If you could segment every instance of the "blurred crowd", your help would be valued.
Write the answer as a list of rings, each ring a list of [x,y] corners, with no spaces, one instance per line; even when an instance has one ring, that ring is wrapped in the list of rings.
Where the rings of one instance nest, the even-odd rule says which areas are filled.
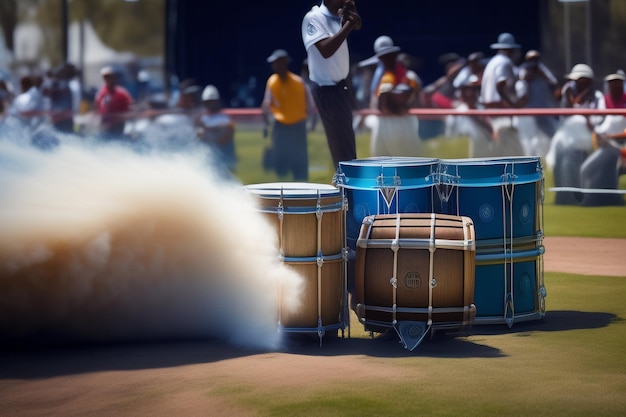
[[[104,66],[100,72],[102,83],[96,91],[87,92],[81,85],[78,68],[69,63],[64,63],[42,74],[36,73],[23,74],[15,86],[9,74],[4,73],[0,80],[0,139],[9,138],[45,149],[55,147],[63,137],[87,137],[102,141],[112,141],[131,144],[138,149],[156,148],[171,151],[205,145],[214,156],[211,161],[232,172],[236,162],[234,143],[234,123],[229,116],[223,113],[219,91],[214,85],[200,86],[193,80],[183,80],[177,85],[172,94],[149,94],[143,83],[139,82],[132,89],[123,83],[124,75],[120,66]]]
[[[623,116],[553,115],[490,117],[473,114],[465,116],[415,117],[409,110],[417,108],[436,108],[460,111],[485,109],[564,108],[597,109],[626,108],[626,74],[620,68],[609,74],[597,74],[587,63],[576,63],[567,74],[557,74],[545,65],[539,50],[524,50],[511,33],[502,33],[489,48],[493,53],[487,55],[478,50],[466,56],[447,52],[438,58],[443,72],[434,82],[424,84],[419,75],[419,60],[405,51],[388,36],[378,36],[373,46],[373,56],[354,65],[351,72],[356,110],[368,108],[369,112],[355,112],[354,127],[371,131],[370,156],[421,156],[423,141],[434,137],[469,136],[468,157],[540,156],[554,170],[556,187],[616,188],[617,177],[626,172],[626,152],[623,145],[626,134],[626,122]],[[0,73],[0,138],[18,130],[23,138],[44,147],[53,146],[56,135],[91,135],[105,141],[119,140],[172,149],[199,144],[209,146],[228,170],[233,170],[236,163],[234,139],[235,123],[222,109],[220,93],[214,85],[201,86],[193,80],[182,80],[173,94],[149,94],[140,80],[132,90],[121,83],[122,74],[116,66],[107,66],[101,69],[102,85],[88,96],[81,85],[79,69],[67,62],[42,74],[23,74],[16,83],[8,73]],[[558,194],[557,203],[576,204],[582,200],[579,193]],[[303,82],[309,83],[306,60],[298,70]],[[309,110],[308,127],[315,130],[317,115]]]
[[[568,73],[556,75],[542,60],[541,52],[537,50],[524,50],[511,33],[501,33],[489,47],[492,53],[487,56],[479,50],[463,57],[456,53],[445,53],[438,58],[443,74],[433,82],[425,85],[419,77],[419,60],[404,51],[388,36],[379,36],[373,45],[374,55],[354,66],[356,98],[359,108],[379,110],[357,121],[357,125],[371,129],[370,152],[372,156],[420,156],[422,141],[435,137],[450,137],[462,135],[469,137],[469,157],[499,157],[540,156],[554,172],[556,187],[578,189],[571,192],[557,192],[557,204],[584,204],[588,205],[619,204],[624,201],[620,195],[594,194],[583,190],[617,189],[619,175],[626,173],[626,118],[622,115],[557,115],[510,116],[462,115],[435,117],[410,117],[411,108],[434,108],[460,111],[488,109],[549,109],[553,108],[606,109],[626,108],[626,74],[620,68],[609,74],[596,74],[591,66],[585,63],[575,64]]]

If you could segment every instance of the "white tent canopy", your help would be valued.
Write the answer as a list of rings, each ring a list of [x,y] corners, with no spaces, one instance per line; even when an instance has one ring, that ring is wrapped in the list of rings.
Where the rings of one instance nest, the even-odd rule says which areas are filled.
[[[135,55],[130,52],[120,52],[115,50],[104,44],[99,37],[90,21],[86,20],[82,22],[83,33],[82,40],[82,60],[81,57],[81,22],[72,22],[68,29],[68,61],[73,63],[83,69],[83,77],[85,86],[92,86],[101,84],[101,79],[99,75],[99,70],[104,66],[110,64],[126,64],[136,59]]]

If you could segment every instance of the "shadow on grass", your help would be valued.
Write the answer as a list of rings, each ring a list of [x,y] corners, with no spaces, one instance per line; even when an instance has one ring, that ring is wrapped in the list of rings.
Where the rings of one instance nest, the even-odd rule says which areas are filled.
[[[532,332],[551,332],[575,330],[594,329],[605,327],[614,322],[622,321],[623,319],[613,314],[604,312],[563,311],[548,311],[544,319],[540,320],[514,323],[510,329],[505,324],[493,325],[475,325],[472,327],[471,334],[476,335],[485,335],[511,333]]]
[[[135,343],[57,345],[53,346],[37,345],[17,345],[0,349],[0,379],[34,379],[106,371],[153,369],[198,364],[205,364],[263,354],[268,352],[229,345],[219,340],[175,340]],[[382,358],[424,357],[477,358],[496,358],[505,356],[500,350],[487,344],[477,343],[459,335],[436,332],[432,338],[428,337],[411,352],[404,348],[393,330],[374,338],[352,338],[328,335],[323,338],[321,347],[317,334],[297,334],[286,337],[285,346],[277,353],[288,355],[301,355],[327,357],[350,355],[359,355]],[[516,323],[510,329],[505,325],[474,325],[467,335],[495,335],[534,332],[553,332],[607,327],[611,323],[624,320],[613,314],[598,312],[564,311],[550,311],[544,320]]]
[[[0,380],[13,378],[26,379],[44,378],[101,371],[154,369],[215,362],[263,353],[257,350],[234,347],[218,340],[167,340],[144,342],[50,345],[16,345],[0,350]]]
[[[414,356],[429,357],[476,358],[495,358],[505,356],[499,349],[470,340],[458,334],[439,331],[431,338],[427,336],[413,351],[409,351],[404,348],[394,330],[390,330],[386,333],[372,339],[364,338],[324,338],[320,349],[317,336],[307,335],[294,336],[289,339],[288,352],[295,354],[326,356],[351,355],[365,355],[375,357],[410,357]],[[488,325],[474,325],[466,335],[471,336],[477,335],[482,336],[536,332],[553,332],[588,329],[603,328],[614,322],[624,320],[613,314],[600,312],[564,311],[549,311],[545,318],[541,320],[517,322],[510,329],[506,324]]]
[[[285,352],[292,354],[307,355],[329,357],[347,355],[362,355],[381,358],[396,358],[422,356],[468,358],[492,358],[504,356],[499,350],[489,346],[472,342],[458,334],[453,333],[447,334],[442,331],[435,332],[434,336],[429,333],[423,341],[412,351],[405,349],[394,330],[390,330],[373,338],[324,337],[320,348],[318,335],[299,335],[289,337]]]

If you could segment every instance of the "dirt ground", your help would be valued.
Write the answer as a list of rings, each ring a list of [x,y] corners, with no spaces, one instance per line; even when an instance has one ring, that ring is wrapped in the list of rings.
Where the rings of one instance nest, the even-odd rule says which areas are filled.
[[[234,389],[245,389],[245,384],[250,383],[264,387],[289,388],[301,386],[313,389],[338,381],[342,375],[357,375],[361,378],[389,381],[402,377],[397,368],[389,370],[379,361],[370,361],[368,357],[407,356],[412,354],[391,343],[377,346],[375,353],[369,340],[352,338],[345,340],[330,340],[321,353],[316,343],[309,342],[293,346],[283,352],[254,352],[213,342],[117,345],[79,348],[0,352],[0,400],[2,407],[1,416],[108,416],[112,415],[137,416],[209,415],[234,416],[249,416],[251,411],[229,401],[221,391],[232,382]],[[557,271],[588,275],[626,276],[626,239],[602,239],[549,237],[545,239],[544,267],[547,272]],[[424,344],[421,351],[453,349],[442,345]],[[365,368],[363,361],[369,361]]]
[[[570,237],[546,237],[543,242],[546,249],[544,257],[544,271],[549,272],[562,272],[585,275],[622,276],[626,276],[626,239],[617,239]]]

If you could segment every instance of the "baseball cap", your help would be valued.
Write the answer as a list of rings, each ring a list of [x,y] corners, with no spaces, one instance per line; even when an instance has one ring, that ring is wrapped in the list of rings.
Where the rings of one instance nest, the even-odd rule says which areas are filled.
[[[267,58],[267,62],[269,63],[273,63],[275,61],[280,58],[285,58],[289,59],[289,55],[288,54],[285,50],[281,49],[277,49]]]
[[[207,85],[204,89],[201,96],[203,101],[215,100],[219,100],[220,98],[219,92],[215,86],[213,85]]]
[[[604,80],[607,81],[619,80],[624,81],[626,80],[626,76],[617,72],[616,73],[610,74],[605,77]]]

